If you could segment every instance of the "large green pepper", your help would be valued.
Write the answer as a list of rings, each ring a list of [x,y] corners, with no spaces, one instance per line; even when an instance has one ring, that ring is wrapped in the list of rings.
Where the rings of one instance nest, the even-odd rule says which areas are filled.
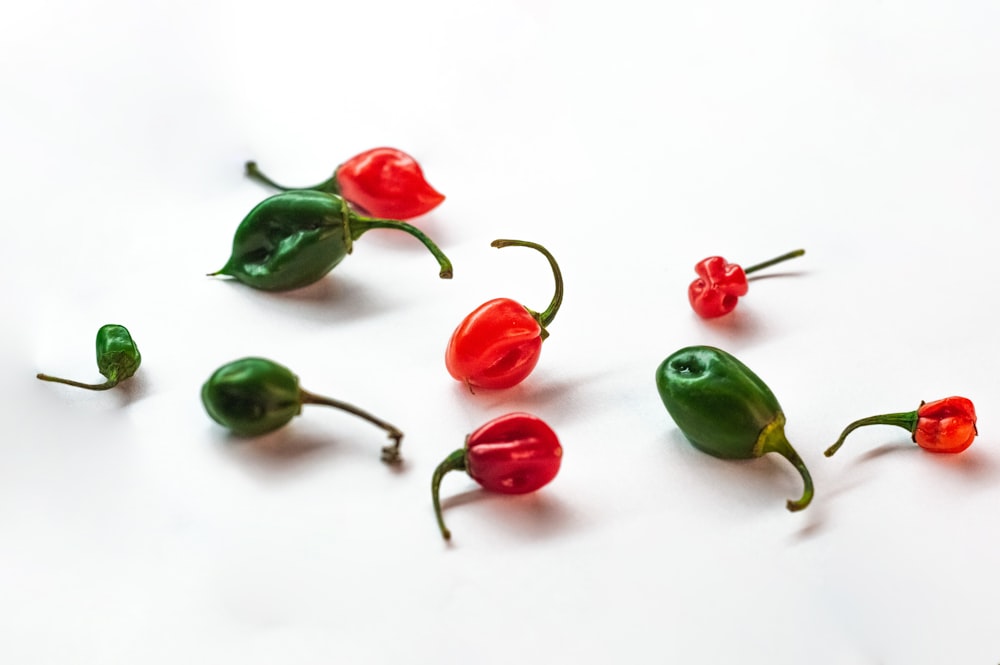
[[[105,390],[115,387],[120,382],[133,376],[141,364],[141,355],[128,330],[123,326],[115,324],[106,324],[99,329],[96,336],[96,355],[99,372],[108,380],[99,384],[90,384],[38,373],[37,378],[41,380],[60,383],[90,390]]]
[[[254,288],[271,291],[283,291],[303,287],[318,281],[350,254],[355,240],[371,229],[386,228],[404,231],[420,240],[438,260],[441,278],[452,278],[451,262],[424,233],[406,222],[366,217],[353,212],[344,199],[338,195],[310,190],[292,190],[277,194],[258,204],[243,220],[235,233],[231,255],[225,266],[211,275],[228,275]]]
[[[801,474],[805,486],[801,499],[787,502],[788,510],[796,511],[805,508],[814,496],[812,479],[802,460],[787,440],[784,430],[785,417],[777,400],[765,383],[745,365],[729,353],[711,346],[694,346],[681,349],[663,361],[656,372],[657,389],[667,410],[687,439],[698,449],[716,457],[731,459],[752,459],[773,452],[785,457]]]

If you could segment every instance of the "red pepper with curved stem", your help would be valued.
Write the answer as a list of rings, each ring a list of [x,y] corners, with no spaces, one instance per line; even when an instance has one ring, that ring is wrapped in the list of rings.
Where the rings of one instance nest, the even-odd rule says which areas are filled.
[[[447,369],[451,376],[472,388],[502,389],[511,387],[523,381],[537,365],[543,340],[549,335],[546,328],[553,320],[561,304],[563,296],[563,284],[561,272],[553,256],[542,246],[532,242],[518,240],[498,239],[491,243],[492,247],[522,246],[537,250],[547,258],[554,274],[556,293],[545,312],[538,313],[509,298],[497,298],[484,303],[466,317],[454,331],[447,348],[445,357]]]
[[[414,158],[395,148],[381,147],[366,151],[354,156],[338,166],[331,178],[312,187],[290,188],[279,185],[264,175],[253,161],[248,161],[245,166],[247,176],[280,190],[303,189],[322,191],[339,195],[363,212],[376,217],[405,220],[425,214],[440,204],[446,198],[426,181],[421,168]]]
[[[746,295],[748,291],[747,275],[780,262],[803,255],[805,250],[799,249],[744,269],[740,265],[727,263],[723,257],[717,256],[708,257],[695,265],[695,270],[699,277],[690,284],[688,294],[691,305],[695,312],[703,318],[714,318],[722,316],[730,312],[736,307],[739,297]]]
[[[443,537],[450,540],[451,534],[444,524],[440,502],[439,489],[443,475],[454,470],[464,470],[486,490],[504,494],[522,494],[535,491],[547,484],[557,475],[562,459],[562,448],[555,433],[544,421],[530,414],[517,412],[498,417],[488,422],[466,437],[465,446],[449,455],[436,469],[432,478],[432,499],[436,517]]]
[[[931,402],[922,402],[917,411],[878,415],[858,420],[847,426],[836,442],[824,452],[827,457],[832,456],[842,445],[847,436],[858,427],[880,424],[899,426],[911,432],[912,440],[918,445],[928,451],[940,453],[960,453],[970,446],[977,434],[975,409],[973,403],[965,397],[954,396]]]

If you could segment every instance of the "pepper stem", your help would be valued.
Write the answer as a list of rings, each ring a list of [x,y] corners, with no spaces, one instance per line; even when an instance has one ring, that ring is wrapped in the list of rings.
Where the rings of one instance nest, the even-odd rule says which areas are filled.
[[[304,404],[313,404],[329,406],[343,410],[367,421],[386,431],[393,444],[382,448],[382,461],[388,464],[399,464],[402,460],[399,451],[403,434],[398,428],[351,404],[323,396],[314,394],[300,388],[299,392],[300,402]]]
[[[870,425],[893,425],[901,427],[912,433],[915,430],[918,419],[917,411],[912,411],[872,416],[857,420],[846,427],[836,442],[827,449],[824,453],[825,456],[830,457],[842,446],[846,438],[851,432],[860,427]]]
[[[450,540],[452,534],[447,528],[444,523],[440,502],[439,491],[440,485],[443,477],[447,472],[455,470],[466,470],[466,452],[464,447],[455,451],[446,457],[435,470],[432,479],[432,500],[437,521],[442,535],[445,540]]]
[[[760,263],[744,268],[744,273],[749,274],[787,260],[805,255],[805,249],[797,249]]]
[[[780,416],[762,431],[755,452],[759,456],[769,452],[777,453],[787,459],[799,472],[804,483],[803,495],[797,500],[788,500],[786,504],[787,510],[795,512],[801,510],[808,506],[814,496],[814,489],[811,475],[801,458],[788,441],[784,431],[784,417]]]
[[[349,225],[351,241],[356,240],[366,231],[377,228],[393,229],[403,231],[417,238],[432,254],[438,261],[440,268],[439,277],[443,279],[450,279],[453,275],[452,264],[447,257],[428,236],[411,224],[398,220],[380,219],[351,214]]]
[[[245,175],[250,178],[261,183],[282,191],[299,190],[312,190],[326,192],[340,195],[340,189],[336,179],[336,173],[328,179],[316,185],[309,187],[292,188],[283,186],[275,182],[261,172],[258,167],[256,162],[248,160],[245,164]]]
[[[564,289],[562,274],[557,262],[549,251],[539,244],[527,241],[508,239],[497,239],[492,242],[491,246],[497,248],[512,246],[528,247],[536,250],[543,254],[548,261],[552,269],[555,282],[555,290],[553,298],[545,311],[539,313],[529,310],[534,318],[538,321],[543,330],[542,337],[543,339],[549,335],[545,329],[555,317],[562,302]]]
[[[120,381],[116,378],[109,378],[106,382],[99,384],[89,384],[52,376],[40,373],[35,376],[40,380],[59,383],[81,388],[90,390],[99,391],[107,390],[116,386]]]

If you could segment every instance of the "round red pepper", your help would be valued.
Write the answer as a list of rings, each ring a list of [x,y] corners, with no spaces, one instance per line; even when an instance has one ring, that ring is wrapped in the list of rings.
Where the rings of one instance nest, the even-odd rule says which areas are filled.
[[[408,219],[425,214],[440,204],[446,198],[426,181],[421,168],[414,158],[399,150],[384,147],[372,149],[350,158],[337,168],[335,176],[343,197],[374,216],[398,219]]]
[[[333,176],[327,180],[315,186],[297,189],[317,190],[340,195],[361,211],[376,217],[405,220],[425,214],[440,204],[446,198],[426,181],[421,168],[414,158],[395,148],[381,147],[366,151],[352,157],[337,167]],[[261,173],[254,161],[246,162],[246,175],[273,187],[283,190],[292,189],[277,184]]]
[[[703,318],[716,318],[731,312],[737,305],[739,297],[746,295],[748,291],[748,283],[746,275],[791,258],[802,256],[806,251],[799,249],[744,269],[736,264],[727,263],[723,257],[717,256],[708,257],[695,265],[695,270],[699,277],[690,284],[688,292],[690,303],[695,312]]]
[[[898,426],[910,431],[914,442],[926,450],[939,453],[960,453],[970,446],[977,434],[975,409],[973,403],[965,397],[954,396],[931,402],[922,402],[917,411],[878,415],[858,420],[847,426],[836,442],[825,451],[826,456],[832,456],[841,446],[849,433],[861,426],[881,424]]]
[[[435,470],[432,480],[432,499],[436,517],[443,537],[450,540],[451,535],[443,520],[439,494],[441,480],[448,471],[464,470],[486,490],[504,494],[522,494],[535,491],[549,483],[557,475],[562,459],[562,448],[554,431],[541,419],[526,413],[511,413],[491,420],[466,437],[465,446],[449,455]]]
[[[494,247],[521,246],[536,249],[547,258],[553,271],[555,282],[555,294],[547,309],[540,314],[509,298],[497,298],[482,304],[462,321],[451,336],[445,355],[446,367],[451,376],[472,388],[502,389],[517,385],[529,375],[538,362],[542,342],[548,335],[546,328],[553,320],[561,304],[563,296],[563,284],[561,272],[553,256],[541,245],[527,241],[499,239],[490,244]]]

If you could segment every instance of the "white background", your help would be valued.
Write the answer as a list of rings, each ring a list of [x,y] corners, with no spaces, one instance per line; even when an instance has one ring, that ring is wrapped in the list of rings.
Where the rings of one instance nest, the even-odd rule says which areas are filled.
[[[7,3],[0,21],[0,182],[5,240],[0,246],[5,322],[0,332],[4,426],[0,450],[0,659],[5,663],[885,663],[1000,663],[1000,450],[995,229],[1000,203],[1000,9],[992,2],[458,2],[100,2]],[[447,201],[416,223],[435,239],[456,265],[452,282],[440,281],[433,258],[409,237],[374,231],[322,283],[277,296],[204,275],[224,264],[237,223],[269,191],[241,176],[243,160],[255,159],[278,180],[311,185],[355,153],[383,144],[411,152]],[[717,344],[738,356],[772,386],[788,418],[787,434],[813,471],[817,498],[799,515],[783,507],[802,490],[798,474],[780,457],[726,463],[687,445],[662,407],[652,379],[660,360],[687,344]],[[552,278],[544,259],[526,248],[490,249],[497,236],[537,240],[556,254],[566,278],[566,296],[534,374],[515,390],[470,394],[444,371],[443,352],[452,328],[481,301],[504,295],[541,310],[552,295]],[[251,442],[229,438],[202,410],[198,389],[216,366],[245,355],[269,356],[296,371],[304,388],[354,402],[403,428],[406,465],[396,473],[377,461],[383,434],[348,415],[313,406],[282,432]],[[566,452],[559,478],[534,496],[489,496],[461,473],[447,476],[441,488],[454,545],[443,544],[430,509],[429,479],[436,464],[484,421],[515,409],[537,413],[557,430]],[[976,401],[981,437],[956,457],[925,454],[897,427],[860,429],[831,460],[821,454],[848,422],[954,394]],[[798,247],[808,253],[754,281],[734,315],[711,323],[696,318],[685,300],[694,262],[716,253],[745,266]],[[33,379],[37,371],[96,381],[92,337],[108,321],[127,325],[144,355],[139,375],[115,391],[93,394]]]

